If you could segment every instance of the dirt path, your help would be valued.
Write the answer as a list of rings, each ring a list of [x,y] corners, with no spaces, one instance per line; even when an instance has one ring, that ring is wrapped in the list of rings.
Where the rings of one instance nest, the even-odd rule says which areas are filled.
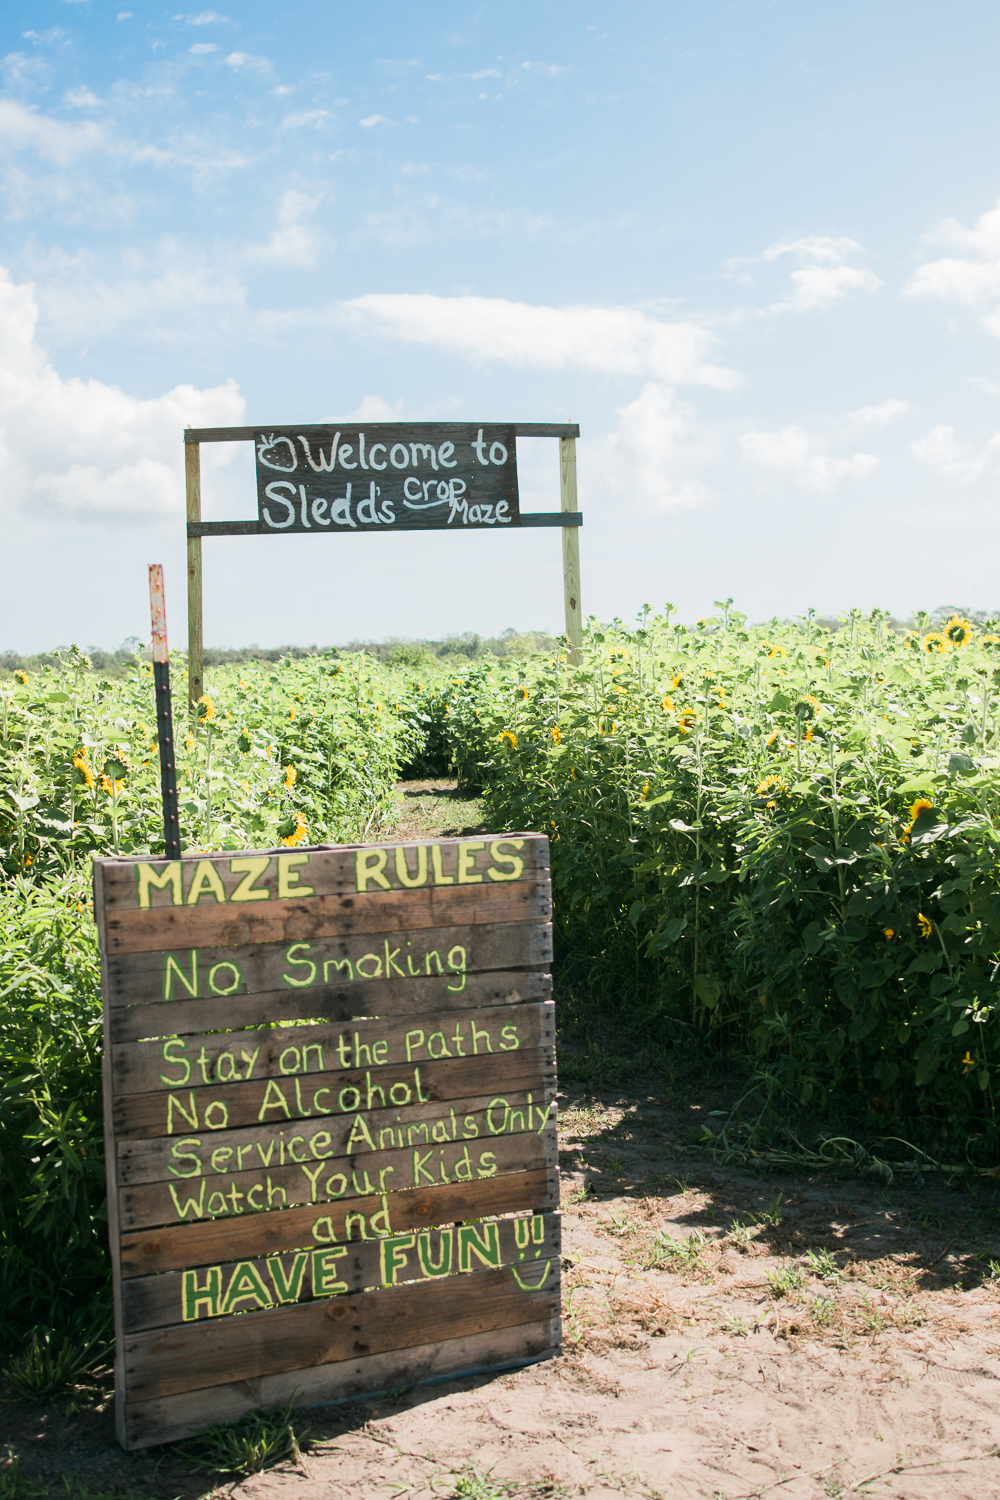
[[[574,1050],[565,1047],[560,1113],[565,1282],[563,1356],[524,1370],[396,1392],[393,1396],[297,1414],[296,1431],[309,1427],[312,1443],[302,1458],[219,1490],[249,1500],[357,1500],[380,1495],[498,1500],[502,1497],[624,1496],[741,1500],[772,1494],[787,1500],[873,1495],[903,1500],[994,1500],[1000,1489],[1000,1219],[995,1192],[975,1194],[928,1178],[922,1186],[823,1176],[761,1177],[717,1165],[688,1144],[692,1132],[722,1100],[720,1087],[703,1076],[630,1090],[631,1097],[574,1087]],[[126,1457],[115,1447],[107,1393],[77,1408],[0,1406],[0,1430],[32,1479],[76,1476],[50,1493],[95,1500],[108,1496],[189,1497],[206,1491],[170,1450]],[[445,781],[403,786],[395,837],[481,830],[479,809]],[[40,1493],[5,1481],[0,1471],[0,1500]]]

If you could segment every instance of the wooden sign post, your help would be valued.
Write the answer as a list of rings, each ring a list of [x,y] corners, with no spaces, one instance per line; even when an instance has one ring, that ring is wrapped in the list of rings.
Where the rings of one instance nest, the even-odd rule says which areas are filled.
[[[101,947],[105,1042],[104,1111],[116,1332],[116,1420],[119,1442],[128,1450],[181,1438],[255,1408],[330,1401],[441,1376],[514,1366],[553,1355],[560,1347],[560,1260],[548,841],[541,835],[498,838],[94,861],[95,907]]]
[[[202,551],[201,540],[205,536],[386,533],[404,530],[479,530],[496,532],[526,527],[555,526],[563,529],[564,605],[569,662],[578,665],[583,647],[578,530],[583,519],[577,505],[575,441],[580,432],[576,423],[376,424],[185,429],[188,569],[188,680],[191,706],[204,692]],[[259,513],[256,521],[206,522],[201,520],[200,443],[254,441]],[[516,437],[558,437],[560,444],[560,512],[523,513],[519,508]]]

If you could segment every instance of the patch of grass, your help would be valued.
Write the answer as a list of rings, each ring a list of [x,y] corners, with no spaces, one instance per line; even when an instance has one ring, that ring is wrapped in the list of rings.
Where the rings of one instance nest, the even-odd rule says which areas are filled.
[[[748,1224],[736,1219],[730,1225],[729,1236],[736,1245],[748,1245],[755,1236],[758,1226],[754,1224]]]
[[[197,1470],[226,1478],[243,1478],[287,1460],[301,1462],[301,1449],[308,1443],[308,1429],[294,1430],[291,1419],[294,1406],[290,1404],[280,1411],[250,1413],[236,1421],[215,1425],[188,1444],[178,1446],[175,1452]]]
[[[691,1271],[700,1265],[700,1256],[706,1245],[705,1237],[697,1231],[689,1235],[684,1242],[676,1241],[665,1231],[657,1231],[640,1263],[643,1270],[666,1268]]]
[[[837,1265],[830,1252],[824,1249],[816,1251],[810,1249],[806,1254],[805,1258],[809,1269],[816,1278],[829,1282],[840,1282],[843,1278],[843,1273]]]
[[[832,1320],[837,1308],[836,1298],[829,1296],[818,1296],[812,1299],[809,1310],[810,1315],[817,1324],[824,1326]]]
[[[779,1192],[771,1204],[761,1212],[752,1213],[751,1217],[755,1224],[762,1226],[766,1225],[774,1227],[780,1223],[782,1215],[781,1211],[782,1193]]]
[[[504,1481],[493,1478],[493,1466],[485,1470],[470,1460],[460,1473],[454,1476],[455,1482],[450,1494],[449,1500],[504,1500],[518,1489],[517,1481],[510,1480]]]
[[[26,1348],[8,1363],[5,1373],[7,1382],[14,1395],[24,1401],[43,1401],[76,1388],[84,1376],[107,1358],[110,1349],[106,1337],[98,1335],[83,1339],[57,1334],[49,1329],[38,1328],[34,1332]]]
[[[611,1208],[608,1214],[608,1219],[597,1226],[599,1230],[619,1238],[625,1239],[634,1237],[639,1231],[640,1227],[636,1220],[623,1210]]]
[[[766,1272],[766,1280],[773,1295],[781,1297],[800,1289],[804,1285],[805,1275],[801,1268],[793,1265]]]

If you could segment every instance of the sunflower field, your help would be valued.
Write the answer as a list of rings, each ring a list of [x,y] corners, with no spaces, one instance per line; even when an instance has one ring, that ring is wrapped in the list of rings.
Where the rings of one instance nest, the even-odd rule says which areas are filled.
[[[903,1137],[941,1159],[994,1166],[998,1152],[1000,910],[1000,634],[954,617],[941,629],[891,630],[886,615],[852,613],[834,631],[813,619],[753,626],[728,603],[691,627],[645,609],[636,625],[590,623],[579,665],[550,650],[514,658],[388,666],[357,652],[213,668],[193,718],[181,713],[184,659],[174,659],[180,819],[185,848],[195,850],[363,841],[385,835],[397,777],[456,773],[483,797],[492,828],[547,831],[552,842],[558,984],[657,1038],[729,1050],[818,1118],[849,1114],[856,1134]],[[137,655],[127,678],[102,678],[75,647],[50,668],[10,674],[0,691],[0,1340],[14,1349],[31,1333],[86,1351],[105,1340],[109,1310],[100,1095],[100,1003],[96,938],[90,914],[89,856],[163,849],[151,667]]]
[[[495,827],[547,830],[551,839],[558,960],[562,975],[648,1025],[682,1037],[691,1027],[750,1057],[803,1106],[859,1112],[873,1133],[898,1133],[964,1160],[996,1161],[1000,1080],[1000,830],[1000,635],[955,617],[940,631],[893,632],[881,612],[853,613],[833,632],[813,620],[753,627],[726,602],[717,616],[687,627],[645,610],[637,626],[591,627],[580,667],[536,656],[529,667],[475,668],[451,694],[452,755],[465,780],[482,788]]]

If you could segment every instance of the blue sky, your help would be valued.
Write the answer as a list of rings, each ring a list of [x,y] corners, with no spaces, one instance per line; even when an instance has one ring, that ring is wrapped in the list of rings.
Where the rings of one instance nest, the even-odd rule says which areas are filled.
[[[184,644],[182,426],[376,419],[578,421],[583,609],[607,618],[671,599],[691,619],[730,594],[753,618],[880,605],[901,614],[946,602],[1000,607],[997,485],[1000,474],[1000,94],[996,88],[1000,11],[990,4],[878,0],[659,3],[301,3],[177,11],[127,0],[30,0],[4,7],[0,53],[0,495],[9,552],[0,610],[0,647],[35,649],[74,639],[108,645],[148,630],[146,563],[164,561],[173,641]],[[247,539],[205,541],[206,641],[219,645],[562,626],[558,532]],[[206,515],[227,519],[255,514],[249,445],[204,450]],[[558,506],[555,444],[520,444],[522,503],[533,510]]]

